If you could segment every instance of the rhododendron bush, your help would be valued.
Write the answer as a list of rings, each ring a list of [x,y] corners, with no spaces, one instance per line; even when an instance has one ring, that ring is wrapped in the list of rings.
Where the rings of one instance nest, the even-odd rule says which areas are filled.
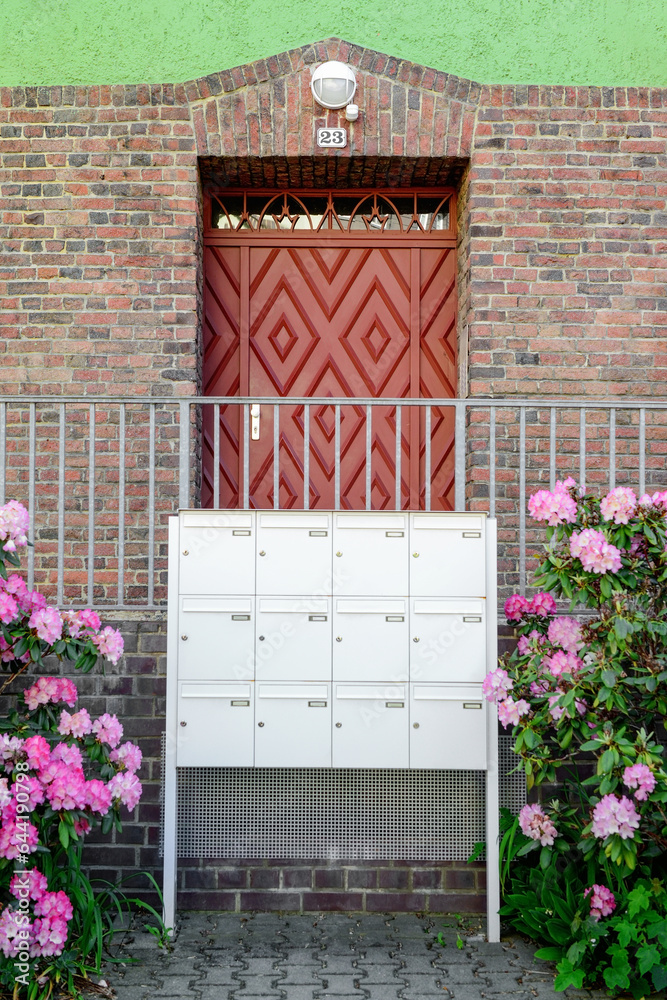
[[[0,721],[0,985],[32,1000],[47,996],[61,980],[71,994],[76,992],[75,975],[100,969],[101,945],[122,896],[112,888],[97,894],[81,868],[81,850],[84,836],[98,824],[104,834],[120,828],[121,809],[133,811],[142,794],[138,773],[142,757],[139,747],[123,739],[123,725],[113,714],[92,718],[84,707],[77,710],[78,691],[69,678],[40,675],[31,683],[24,682],[10,711]],[[28,671],[42,668],[44,657],[54,656],[88,672],[102,655],[115,665],[123,651],[123,638],[112,627],[103,628],[95,611],[61,612],[48,604],[41,594],[28,588],[20,574],[7,571],[20,565],[15,550],[27,544],[28,516],[22,505],[12,501],[0,509],[0,658],[7,677],[0,691],[12,681],[14,690]]]
[[[546,523],[547,549],[535,581],[542,590],[530,599],[515,594],[505,604],[506,617],[515,627],[518,645],[484,681],[484,696],[497,704],[501,724],[513,727],[514,744],[534,799],[515,819],[507,818],[502,845],[503,913],[516,928],[543,945],[536,955],[557,962],[556,989],[597,985],[638,998],[667,990],[667,777],[663,755],[667,718],[667,491],[637,497],[631,489],[619,486],[600,500],[581,493],[571,478],[529,498],[529,512],[536,521]],[[570,603],[567,613],[557,613],[566,598]]]

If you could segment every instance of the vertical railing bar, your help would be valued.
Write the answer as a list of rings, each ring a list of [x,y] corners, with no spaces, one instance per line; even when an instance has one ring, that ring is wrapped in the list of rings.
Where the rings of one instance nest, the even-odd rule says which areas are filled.
[[[425,511],[431,511],[431,476],[432,472],[431,467],[431,420],[432,416],[431,409],[431,405],[427,403],[425,406]]]
[[[526,585],[526,513],[525,509],[526,503],[526,459],[525,450],[526,416],[525,406],[520,406],[519,467],[519,579],[521,595],[525,595]]]
[[[646,412],[645,407],[640,407],[639,411],[639,495],[642,496],[645,492],[645,471],[646,449]]]
[[[249,447],[250,421],[249,422],[250,406],[247,402],[243,404],[243,509],[249,509],[249,472],[250,468]]]
[[[274,493],[273,506],[277,511],[280,507],[280,485],[279,464],[280,456],[279,451],[280,445],[279,422],[280,418],[279,413],[279,405],[274,403],[273,410],[273,491]]]
[[[582,491],[585,491],[586,485],[586,424],[585,407],[580,407],[580,433],[579,450],[580,454],[579,484]]]
[[[304,457],[303,461],[304,493],[303,505],[305,510],[309,510],[309,497],[310,475],[309,471],[310,459],[310,408],[309,404],[304,404]]]
[[[496,515],[496,500],[495,496],[496,486],[496,411],[495,407],[491,407],[489,411],[489,516],[494,519]]]
[[[59,407],[59,434],[58,457],[58,518],[57,541],[57,606],[62,606],[64,599],[64,557],[65,487],[65,436],[66,404],[61,403]]]
[[[365,474],[366,504],[366,511],[371,510],[372,469],[371,470],[372,460],[372,417],[371,406],[367,404],[366,409],[366,465]]]
[[[155,454],[156,432],[156,404],[151,403],[149,413],[149,496],[148,501],[149,505],[148,536],[148,602],[151,607],[154,603],[155,553],[155,480],[156,458]]]
[[[556,409],[553,405],[550,409],[550,445],[549,474],[550,490],[553,492],[555,488],[556,478],[556,420],[557,414]]]
[[[335,404],[335,424],[334,447],[335,475],[335,489],[334,506],[336,510],[340,510],[340,502],[341,470],[340,463],[341,459],[340,452],[340,404]]]
[[[612,407],[609,414],[609,491],[615,489],[616,459],[616,410]]]
[[[95,403],[91,403],[89,407],[89,458],[88,481],[88,603],[92,604],[94,600],[94,586],[95,516],[94,498],[95,482],[95,456],[96,434],[96,418]]]
[[[400,405],[396,405],[396,432],[395,455],[395,476],[396,474],[395,502],[397,511],[402,509],[401,469],[402,447],[401,449],[402,437],[401,425],[402,421],[402,409]]]
[[[0,403],[0,505],[5,505],[6,474],[6,434],[7,430],[6,415],[6,402]]]
[[[28,585],[31,590],[34,585],[34,575],[35,553],[34,549],[36,512],[35,507],[35,483],[36,461],[36,403],[32,402],[29,406],[29,479],[28,491],[29,531],[29,540],[32,544],[28,550]]]
[[[214,452],[214,470],[213,493],[213,503],[215,509],[219,509],[220,505],[220,404],[216,403],[214,406],[214,432],[213,436]]]
[[[190,403],[184,400],[179,402],[179,509],[188,509],[190,501]]]
[[[123,605],[125,601],[124,581],[125,539],[125,463],[126,403],[121,403],[119,407],[119,485],[118,508],[118,577],[117,588],[119,605]],[[149,580],[151,578],[149,569]]]
[[[455,511],[464,511],[465,507],[465,449],[466,445],[465,436],[465,402],[458,401],[454,405],[455,411]]]

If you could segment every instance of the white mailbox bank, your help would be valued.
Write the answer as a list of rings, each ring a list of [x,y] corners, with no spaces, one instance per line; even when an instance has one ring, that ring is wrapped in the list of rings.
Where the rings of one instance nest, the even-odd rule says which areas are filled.
[[[481,513],[265,511],[184,511],[169,520],[169,616],[164,854],[165,923],[173,928],[175,915],[177,772],[183,767],[371,768],[485,770],[488,940],[499,941],[497,719],[495,708],[482,699],[482,680],[497,663],[496,522]]]

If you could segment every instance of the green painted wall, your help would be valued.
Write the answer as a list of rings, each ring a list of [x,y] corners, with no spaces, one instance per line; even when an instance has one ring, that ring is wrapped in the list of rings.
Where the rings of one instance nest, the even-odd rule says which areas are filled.
[[[130,83],[182,81],[279,52],[298,45],[335,35],[353,42],[483,82],[552,83],[653,86],[667,86],[667,5],[664,0],[0,0],[0,84]]]

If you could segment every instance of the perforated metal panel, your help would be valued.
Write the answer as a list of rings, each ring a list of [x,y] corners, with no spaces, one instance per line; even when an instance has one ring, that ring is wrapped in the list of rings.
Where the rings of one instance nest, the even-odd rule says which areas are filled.
[[[226,858],[264,857],[383,860],[467,860],[477,843],[484,841],[484,772],[475,771],[406,770],[184,768],[178,769],[178,853],[179,857]],[[527,799],[524,772],[516,772],[517,757],[512,751],[512,736],[499,736],[500,804],[517,814]],[[161,822],[161,854],[163,826]]]

